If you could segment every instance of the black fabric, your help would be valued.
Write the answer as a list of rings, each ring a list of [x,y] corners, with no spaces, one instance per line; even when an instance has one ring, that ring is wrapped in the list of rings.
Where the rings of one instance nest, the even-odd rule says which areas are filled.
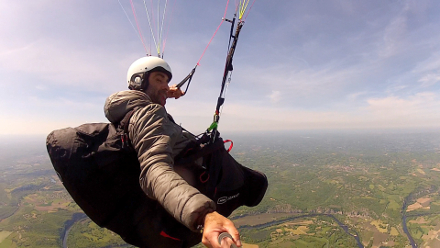
[[[189,247],[193,246],[201,241],[201,234],[193,232],[176,220],[156,201],[152,200],[145,195],[139,184],[140,167],[136,154],[130,145],[127,133],[127,123],[132,113],[128,113],[118,126],[107,123],[97,123],[85,124],[75,128],[67,128],[53,131],[48,135],[46,143],[48,152],[54,168],[67,190],[75,201],[88,216],[98,225],[109,229],[120,235],[127,243],[141,247]],[[192,171],[197,177],[201,176],[207,180],[198,181],[194,186],[217,203],[217,211],[224,216],[228,216],[237,208],[242,205],[255,206],[262,200],[267,188],[267,179],[265,175],[240,165],[225,149],[222,138],[218,138],[214,143],[200,147],[200,143],[194,143],[175,158],[176,166],[189,164],[193,164],[196,159],[203,158],[203,165],[205,169],[198,167]]]
[[[259,204],[263,198],[268,186],[268,181],[266,176],[260,172],[246,167],[237,162],[229,153],[225,148],[223,139],[219,137],[212,143],[203,144],[204,140],[204,136],[200,140],[192,143],[180,154],[175,159],[175,165],[187,165],[192,163],[198,159],[203,157],[203,166],[205,170],[198,172],[198,176],[202,184],[196,188],[216,202],[217,207],[216,211],[225,216],[229,216],[237,208],[244,205],[251,207]]]
[[[65,187],[72,197],[90,218],[100,226],[105,226],[109,220],[121,207],[124,203],[135,195],[139,195],[143,194],[138,182],[140,170],[136,155],[129,146],[123,144],[121,137],[124,133],[123,129],[107,123],[93,123],[82,125],[76,128],[67,128],[53,131],[48,135],[46,144],[50,158],[55,170],[62,181]]]
[[[156,201],[152,200],[145,195],[139,184],[140,166],[136,154],[130,145],[128,138],[128,122],[133,112],[129,112],[118,126],[107,123],[95,123],[85,124],[75,128],[67,128],[53,131],[48,136],[46,142],[48,152],[54,168],[63,184],[74,200],[89,217],[93,221],[101,227],[104,227],[118,234],[128,243],[140,247],[151,247],[155,248],[170,247],[192,247],[201,241],[201,234],[193,232],[176,220]]]

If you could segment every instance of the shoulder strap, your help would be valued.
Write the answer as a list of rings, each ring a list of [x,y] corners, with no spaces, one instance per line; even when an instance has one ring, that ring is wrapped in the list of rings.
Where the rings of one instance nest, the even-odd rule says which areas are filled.
[[[135,111],[135,109],[133,109],[129,111],[119,123],[117,126],[119,130],[122,130],[121,135],[120,133],[122,144],[122,148],[131,148],[131,143],[129,137],[128,131],[129,123],[130,119]]]
[[[133,109],[129,111],[119,123],[119,127],[124,130],[124,133],[128,133],[128,128],[130,119],[135,111],[135,109]]]

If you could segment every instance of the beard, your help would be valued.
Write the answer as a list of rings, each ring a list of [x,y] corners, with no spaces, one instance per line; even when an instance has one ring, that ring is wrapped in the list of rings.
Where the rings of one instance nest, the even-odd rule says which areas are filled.
[[[147,96],[148,94],[152,102],[160,105],[165,106],[167,97],[167,91],[163,90],[158,91],[153,93],[151,92],[147,92]]]

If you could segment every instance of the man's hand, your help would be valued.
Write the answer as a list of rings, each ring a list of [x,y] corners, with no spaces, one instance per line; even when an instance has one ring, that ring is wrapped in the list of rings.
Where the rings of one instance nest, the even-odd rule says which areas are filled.
[[[176,87],[176,85],[171,85],[173,86],[170,86],[168,91],[167,94],[168,98],[173,98],[177,99],[181,97],[181,96],[185,94],[183,91]]]
[[[234,244],[241,248],[241,244],[240,237],[238,231],[232,221],[223,216],[216,212],[208,213],[205,218],[203,235],[202,239],[202,243],[206,246],[210,248],[229,248],[231,244],[236,243]],[[218,242],[218,236],[223,232],[228,232],[233,238],[233,240],[226,238],[222,240],[221,245]]]

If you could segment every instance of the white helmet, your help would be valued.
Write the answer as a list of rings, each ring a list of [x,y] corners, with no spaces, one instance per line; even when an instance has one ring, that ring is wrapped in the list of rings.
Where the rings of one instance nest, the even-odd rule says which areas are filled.
[[[170,67],[166,61],[160,58],[152,56],[144,57],[139,59],[132,63],[128,70],[127,77],[128,88],[134,90],[146,90],[148,86],[148,76],[149,72],[155,71],[159,71],[163,72],[167,74],[170,81],[172,77],[172,72]]]

